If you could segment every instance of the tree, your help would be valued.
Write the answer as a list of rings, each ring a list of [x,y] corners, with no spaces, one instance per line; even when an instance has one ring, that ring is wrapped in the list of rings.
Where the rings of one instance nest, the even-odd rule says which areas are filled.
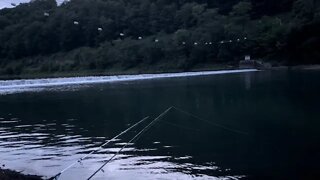
[[[293,9],[294,14],[295,18],[304,23],[309,22],[314,18],[316,11],[316,0],[298,0],[294,2]]]

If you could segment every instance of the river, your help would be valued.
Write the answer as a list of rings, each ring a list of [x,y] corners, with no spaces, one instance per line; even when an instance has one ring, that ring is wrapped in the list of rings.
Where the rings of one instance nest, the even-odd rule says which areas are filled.
[[[39,175],[49,178],[87,154],[105,142],[145,117],[150,116],[150,120],[155,118],[169,107],[174,106],[185,112],[173,109],[145,133],[135,142],[130,144],[112,161],[104,167],[104,172],[98,172],[94,179],[263,179],[319,179],[320,143],[320,71],[312,70],[299,71],[248,71],[199,74],[192,76],[182,75],[153,78],[144,78],[122,79],[127,77],[106,78],[102,81],[97,81],[91,77],[77,84],[77,79],[56,80],[50,85],[51,80],[18,81],[0,81],[0,165],[27,174]],[[92,154],[86,159],[61,174],[60,179],[86,179],[147,124],[143,123],[101,150]]]

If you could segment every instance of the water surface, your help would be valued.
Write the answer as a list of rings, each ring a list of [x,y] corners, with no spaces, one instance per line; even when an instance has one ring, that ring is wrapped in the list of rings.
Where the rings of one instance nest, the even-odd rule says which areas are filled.
[[[319,179],[320,143],[320,110],[320,71],[266,71],[193,77],[182,77],[170,79],[161,79],[138,81],[126,81],[96,84],[70,85],[48,87],[26,92],[3,93],[0,97],[0,163],[5,164],[7,168],[14,169],[29,174],[35,174],[50,177],[128,127],[146,116],[154,118],[170,106],[175,106],[192,113],[204,120],[200,120],[177,111],[173,110],[136,142],[130,145],[113,161],[97,174],[96,179],[242,179]],[[109,146],[91,156],[81,164],[75,166],[61,175],[60,179],[86,179],[107,159],[117,151],[147,123],[144,123],[135,130],[120,138]]]

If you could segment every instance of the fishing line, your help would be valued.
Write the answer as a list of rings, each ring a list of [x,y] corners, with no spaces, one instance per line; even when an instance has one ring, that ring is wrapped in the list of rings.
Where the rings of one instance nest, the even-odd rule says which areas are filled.
[[[145,127],[140,131],[128,142],[118,151],[101,166],[100,165],[99,169],[94,172],[88,179],[89,180],[91,179],[109,163],[125,148],[130,144],[137,141],[143,134],[145,132],[150,129],[153,125],[169,112],[170,110],[174,109],[179,112],[209,124],[223,129],[231,132],[239,134],[248,135],[248,133],[238,130],[230,128],[220,124],[214,123],[212,122],[199,117],[191,113],[181,109],[174,106],[172,106],[166,110],[157,117]],[[120,136],[126,133],[130,130],[135,127],[149,118],[150,117],[146,117],[132,126],[127,129],[105,143],[85,156],[81,158],[76,162],[75,162],[67,167],[56,175],[49,179],[50,180],[58,179],[58,178],[61,174],[69,169],[75,165],[75,164],[80,163],[86,158],[93,153],[98,151],[108,144],[116,139]],[[162,122],[173,126],[182,128],[190,130],[197,131],[197,130],[172,123],[166,121]]]
[[[198,129],[192,128],[185,126],[180,125],[175,123],[173,123],[166,121],[162,121],[160,122],[174,127],[183,129],[191,131],[200,132],[202,132]]]
[[[136,141],[140,138],[142,134],[152,127],[155,123],[168,113],[173,107],[170,107],[162,113],[151,122],[145,127],[137,134],[128,142],[116,153],[110,158],[91,175],[87,180],[89,180],[93,178],[99,171],[103,169],[104,165],[105,166],[113,160],[119,153],[131,143],[134,141]]]
[[[182,113],[199,120],[209,124],[223,129],[231,132],[244,135],[248,135],[248,133],[242,131],[227,127],[223,125],[212,122],[199,117],[189,112],[183,110],[174,106],[172,106],[172,108]]]
[[[59,179],[58,178],[59,176],[66,171],[75,165],[79,163],[82,164],[80,163],[90,155],[100,150],[105,146],[109,144],[111,142],[115,140],[122,135],[126,133],[135,127],[148,119],[150,117],[146,117],[144,118],[127,129],[123,131],[119,134],[114,137],[106,142],[100,146],[95,150],[92,151],[88,154],[79,159],[75,162],[71,164],[54,176],[48,179],[49,180]]]

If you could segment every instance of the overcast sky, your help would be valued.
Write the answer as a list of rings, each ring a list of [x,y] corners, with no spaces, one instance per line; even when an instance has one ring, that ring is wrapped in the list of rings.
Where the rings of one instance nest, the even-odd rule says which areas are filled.
[[[25,2],[29,2],[31,0],[0,0],[0,7],[1,9],[7,7],[12,7],[11,3],[13,3],[17,4]]]
[[[18,4],[28,2],[31,0],[0,0],[0,9],[7,7],[14,7],[10,4],[13,3],[14,3],[18,5]],[[62,0],[57,0],[58,3],[64,1]]]

